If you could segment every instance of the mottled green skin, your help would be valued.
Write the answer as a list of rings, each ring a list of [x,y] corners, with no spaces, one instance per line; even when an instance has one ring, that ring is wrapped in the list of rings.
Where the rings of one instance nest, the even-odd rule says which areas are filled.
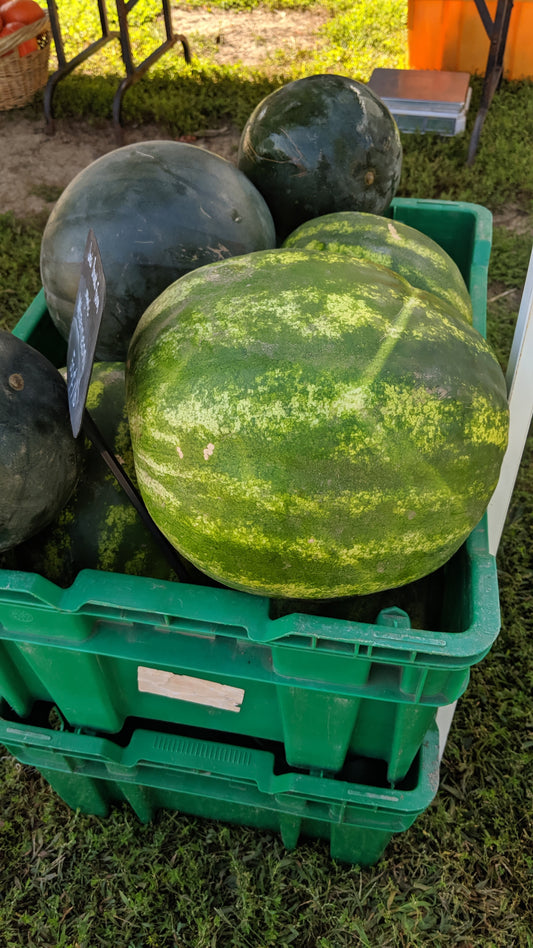
[[[164,579],[175,578],[165,559],[131,503],[94,446],[80,435],[83,447],[81,475],[75,491],[55,521],[29,544],[24,544],[17,550],[17,568],[36,572],[61,586],[70,586],[80,570],[86,568]],[[95,363],[86,405],[105,440],[112,449],[132,480],[135,476],[129,429],[125,407],[125,367],[123,363]]]
[[[440,299],[449,304],[471,324],[473,319],[471,299],[461,272],[453,259],[435,241],[416,229],[404,223],[378,215],[354,211],[347,211],[324,215],[304,223],[285,239],[283,247],[349,254],[361,259],[388,267],[403,277],[414,287],[434,294]]]
[[[69,498],[77,482],[80,466],[80,453],[71,428],[66,384],[52,363],[33,347],[5,330],[0,330],[0,551],[15,547],[52,522]]]
[[[174,283],[145,313],[132,340],[127,365],[127,403],[138,484],[153,518],[172,543],[207,574],[234,588],[279,597],[322,598],[369,593],[411,582],[439,567],[458,548],[481,517],[497,480],[507,438],[508,414],[505,384],[500,366],[481,335],[432,296],[416,290],[390,270],[348,257],[279,249],[248,255],[203,268]]]
[[[244,127],[239,145],[238,166],[254,184],[264,197],[272,213],[279,243],[303,221],[328,213],[341,210],[358,210],[380,214],[387,209],[397,189],[401,177],[402,151],[398,128],[386,105],[364,84],[343,76],[320,74],[302,78],[286,84],[263,99],[252,113]]]
[[[81,171],[69,184],[53,208],[43,233],[40,262],[42,283],[51,318],[64,339],[68,339],[88,232],[92,227],[100,249],[106,281],[106,297],[95,358],[105,361],[124,360],[131,335],[146,306],[173,281],[192,269],[227,257],[275,246],[274,222],[263,198],[242,172],[227,160],[198,146],[174,141],[152,141],[128,145],[105,154]]]

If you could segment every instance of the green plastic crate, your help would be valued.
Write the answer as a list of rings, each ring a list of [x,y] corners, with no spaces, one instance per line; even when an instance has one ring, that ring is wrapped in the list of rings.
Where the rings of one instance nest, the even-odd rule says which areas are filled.
[[[500,629],[495,563],[486,551],[486,529],[482,523],[442,574],[444,604],[454,607],[441,617],[441,631],[416,630],[403,625],[403,613],[382,614],[379,622],[367,623],[295,613],[271,619],[269,600],[229,590],[153,581],[146,578],[83,570],[69,589],[62,590],[36,574],[4,571],[0,591],[0,695],[23,717],[30,713],[36,699],[54,701],[70,725],[117,733],[131,715],[283,741],[290,764],[339,771],[348,752],[387,760],[390,780],[399,780],[406,774],[438,707],[451,703],[466,689],[471,665],[484,657]]]
[[[21,763],[35,767],[58,795],[72,808],[106,818],[112,805],[128,803],[142,822],[149,822],[161,808],[280,833],[285,848],[294,849],[302,838],[313,837],[328,840],[331,857],[344,862],[369,866],[377,862],[394,834],[406,831],[429,806],[439,788],[438,731],[434,725],[425,736],[409,775],[400,787],[389,787],[373,762],[353,761],[351,773],[341,774],[338,779],[293,771],[283,766],[281,753],[182,733],[141,728],[133,730],[125,746],[99,736],[67,732],[3,718],[0,722],[0,741]]]
[[[269,600],[233,591],[85,570],[69,589],[61,589],[36,574],[0,570],[0,694],[21,717],[29,715],[36,700],[55,702],[69,725],[117,734],[131,716],[283,742],[289,765],[333,772],[340,771],[348,753],[386,760],[390,782],[403,780],[439,707],[453,703],[467,688],[471,666],[486,656],[500,629],[500,611],[495,560],[488,552],[486,524],[484,518],[450,562],[425,580],[378,597],[359,597],[357,608],[347,619],[338,603],[326,604],[322,614],[280,613]],[[475,325],[485,332],[487,272],[491,241],[491,214],[483,208],[464,203],[396,199],[390,213],[433,237],[455,258],[468,283],[473,302]],[[61,365],[66,349],[53,327],[41,292],[14,331]]]

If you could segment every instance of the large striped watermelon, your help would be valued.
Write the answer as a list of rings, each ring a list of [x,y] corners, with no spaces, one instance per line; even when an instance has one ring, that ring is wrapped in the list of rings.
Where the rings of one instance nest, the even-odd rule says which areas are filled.
[[[368,593],[408,583],[436,569],[452,555],[480,519],[496,483],[507,439],[508,411],[504,378],[497,360],[481,335],[434,296],[417,290],[387,268],[342,256],[295,250],[258,252],[207,266],[176,281],[145,312],[131,342],[127,370],[127,404],[138,483],[153,518],[174,545],[206,573],[234,588],[272,596],[322,598]]]
[[[283,244],[284,248],[292,248],[351,254],[358,258],[386,266],[402,276],[415,287],[432,293],[448,303],[471,324],[473,318],[471,299],[463,277],[456,263],[442,247],[422,232],[402,222],[379,215],[355,211],[345,211],[325,215],[306,222],[290,234]]]

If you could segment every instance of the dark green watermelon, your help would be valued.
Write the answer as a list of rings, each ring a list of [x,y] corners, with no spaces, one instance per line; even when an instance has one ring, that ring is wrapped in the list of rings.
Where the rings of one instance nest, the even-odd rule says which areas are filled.
[[[302,78],[282,86],[260,102],[247,121],[239,145],[238,166],[263,195],[273,215],[279,242],[306,220],[335,211],[353,210],[381,214],[387,209],[397,189],[401,176],[402,150],[398,128],[388,108],[366,85],[344,76],[321,74]]]
[[[119,148],[96,160],[74,178],[57,201],[44,230],[41,248],[41,278],[50,315],[62,336],[68,338],[88,232],[92,227],[100,249],[106,281],[106,300],[96,352],[97,360],[113,361],[125,359],[129,340],[138,320],[149,303],[168,285],[188,271],[223,258],[272,247],[275,242],[274,227],[270,213],[262,197],[246,176],[228,161],[197,146],[175,141],[150,141]]]
[[[73,491],[79,474],[80,456],[78,445],[72,434],[65,381],[49,360],[29,344],[3,329],[0,333],[0,550],[7,550],[32,537],[57,517]]]

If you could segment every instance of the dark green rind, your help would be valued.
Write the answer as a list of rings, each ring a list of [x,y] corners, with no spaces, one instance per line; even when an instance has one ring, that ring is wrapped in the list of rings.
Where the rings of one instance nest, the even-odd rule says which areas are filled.
[[[150,513],[173,544],[203,571],[229,586],[270,596],[313,599],[365,594],[411,582],[435,570],[456,551],[480,519],[496,483],[507,439],[508,413],[505,383],[499,364],[480,334],[433,296],[416,290],[387,268],[341,256],[292,250],[256,253],[201,269],[177,281],[145,313],[131,342],[127,374],[127,401],[138,482]]]
[[[393,117],[383,102],[365,85],[347,77],[325,74],[305,77],[286,84],[263,99],[252,113],[244,127],[239,146],[238,166],[255,185],[264,197],[272,213],[279,243],[300,224],[309,219],[339,210],[357,210],[380,214],[387,209],[398,187],[401,175],[402,151],[399,133]]]
[[[50,315],[62,336],[68,338],[88,231],[93,228],[101,253],[106,281],[106,300],[95,358],[105,361],[125,360],[129,340],[138,320],[151,301],[171,283],[192,269],[230,256],[273,247],[276,239],[272,218],[263,198],[242,172],[223,158],[194,145],[170,141],[155,141],[125,146],[102,156],[78,174],[64,191],[51,212],[43,234],[41,249],[41,278]]]
[[[0,331],[0,550],[7,550],[33,536],[56,517],[70,496],[78,479],[80,460],[78,447],[71,430],[66,384],[52,363],[30,345],[6,331]]]
[[[431,293],[450,305],[468,322],[472,323],[472,304],[466,284],[456,263],[439,244],[418,230],[400,221],[393,221],[383,216],[354,211],[346,211],[325,215],[306,222],[290,234],[283,244],[284,248],[309,250],[352,254],[358,258],[388,267],[403,277],[414,287]]]
[[[21,545],[16,551],[16,568],[37,573],[61,586],[70,586],[81,569],[89,568],[129,574],[149,576],[155,579],[175,579],[175,575],[139,516],[96,449],[88,440],[82,440],[83,456],[80,478],[74,493],[55,521],[30,543]],[[125,404],[125,368],[123,363],[95,363],[87,400],[87,406],[105,441],[109,445],[132,480],[135,475]]]

